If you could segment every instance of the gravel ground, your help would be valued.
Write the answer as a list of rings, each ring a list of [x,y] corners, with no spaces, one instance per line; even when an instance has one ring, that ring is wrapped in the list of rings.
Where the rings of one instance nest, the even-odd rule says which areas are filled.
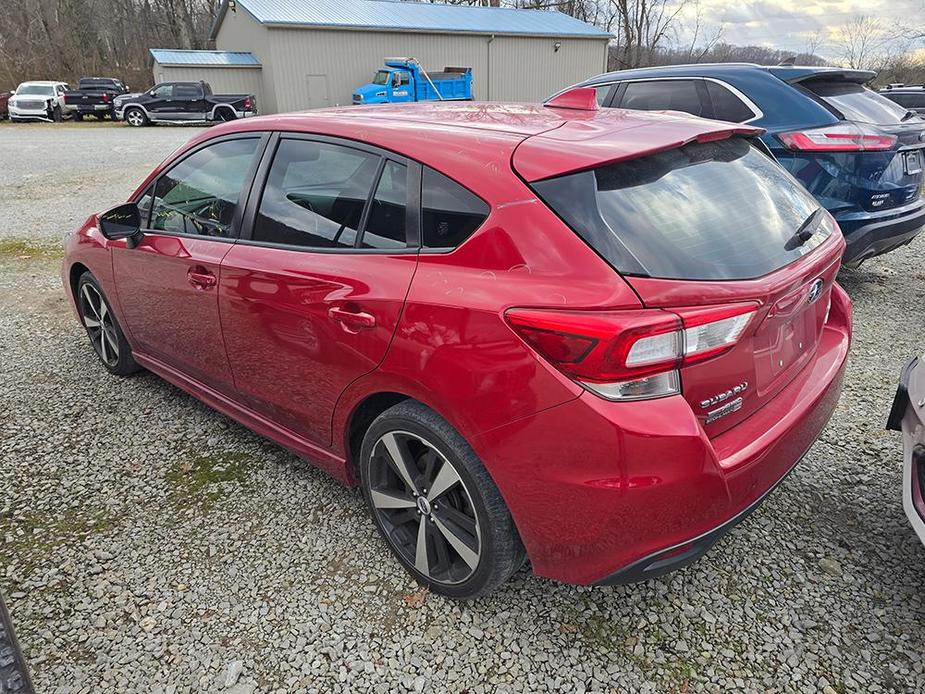
[[[0,227],[0,241],[24,238],[43,244],[56,243],[68,232],[77,227],[93,212],[103,210],[125,201],[156,164],[200,131],[200,127],[160,126],[136,130],[122,123],[111,122],[19,123],[0,121],[0,192],[0,206],[5,222]]]
[[[900,437],[882,430],[900,365],[920,350],[925,314],[924,238],[841,278],[855,302],[855,342],[844,394],[832,424],[797,469],[760,509],[701,561],[685,571],[635,586],[588,589],[537,579],[524,569],[490,598],[462,606],[418,590],[390,557],[365,514],[359,495],[149,374],[121,380],[104,373],[62,298],[56,260],[12,249],[0,255],[0,462],[0,580],[40,692],[454,691],[840,692],[925,691],[925,632],[922,625],[925,552],[906,523],[900,501]],[[78,191],[59,189],[86,211],[120,200],[148,168],[189,133],[164,128],[125,134],[151,138],[100,182],[84,174]],[[4,196],[0,209],[9,237],[21,228],[56,229],[55,211]],[[86,160],[76,139],[46,154],[60,169]],[[3,185],[27,186],[29,166],[12,156],[13,170],[2,171]]]

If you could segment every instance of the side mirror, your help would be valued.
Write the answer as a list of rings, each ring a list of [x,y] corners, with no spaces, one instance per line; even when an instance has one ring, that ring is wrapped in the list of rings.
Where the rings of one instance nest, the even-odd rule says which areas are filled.
[[[130,248],[134,247],[141,238],[141,213],[136,203],[125,203],[102,213],[98,218],[98,226],[103,236],[109,240],[128,239],[128,244]]]

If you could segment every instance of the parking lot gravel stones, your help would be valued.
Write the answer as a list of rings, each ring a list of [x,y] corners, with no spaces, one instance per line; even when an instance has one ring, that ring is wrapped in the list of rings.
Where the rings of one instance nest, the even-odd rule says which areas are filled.
[[[898,437],[882,430],[900,367],[906,358],[921,351],[925,311],[924,239],[840,277],[855,303],[855,341],[842,398],[832,422],[801,464],[761,508],[696,564],[682,572],[637,585],[608,588],[571,587],[540,579],[523,570],[495,594],[475,603],[458,604],[420,590],[390,557],[364,510],[360,495],[149,374],[116,379],[102,370],[63,298],[55,260],[16,252],[0,254],[0,581],[39,692],[628,692],[925,692],[924,551],[905,521],[900,498],[901,447]],[[161,153],[97,180],[88,174],[58,207],[61,218],[121,200]],[[18,217],[40,219],[27,202],[0,198],[3,234],[13,239]],[[46,159],[61,168],[80,157],[48,151]],[[158,140],[160,128],[127,133]],[[90,158],[103,140],[83,143]],[[19,186],[32,168],[22,164]]]

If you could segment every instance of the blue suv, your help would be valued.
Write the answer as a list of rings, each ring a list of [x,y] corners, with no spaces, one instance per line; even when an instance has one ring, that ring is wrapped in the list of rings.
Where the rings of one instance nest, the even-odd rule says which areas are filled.
[[[843,263],[856,267],[866,259],[908,243],[925,226],[925,200],[922,189],[925,148],[925,118],[863,86],[875,76],[874,72],[825,67],[779,66],[768,67],[751,64],[698,64],[625,70],[600,75],[575,86],[594,87],[600,106],[647,110],[675,110],[724,121],[747,123],[767,130],[761,138],[775,156],[836,218],[848,243]]]

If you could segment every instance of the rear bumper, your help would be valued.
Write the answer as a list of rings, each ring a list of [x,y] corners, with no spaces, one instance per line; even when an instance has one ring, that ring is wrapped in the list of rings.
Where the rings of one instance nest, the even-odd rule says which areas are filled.
[[[904,367],[887,423],[887,429],[903,432],[903,487],[902,494],[904,510],[911,525],[921,541],[925,545],[925,362],[913,357]]]
[[[849,266],[856,266],[866,259],[888,252],[908,242],[921,232],[925,222],[925,204],[919,204],[913,211],[890,219],[854,226],[840,222],[846,243],[846,248],[842,263]]]
[[[108,113],[113,111],[113,108],[111,104],[80,104],[78,105],[68,106],[71,108],[78,114],[83,114]]]
[[[832,309],[814,360],[766,406],[728,431],[712,438],[707,437],[687,402],[680,396],[630,403],[608,402],[587,393],[572,401],[481,435],[472,442],[507,501],[536,574],[577,584],[621,583],[645,579],[687,565],[704,554],[722,535],[747,516],[794,467],[825,427],[838,401],[850,342],[851,312],[848,296],[839,288],[833,292]]]

